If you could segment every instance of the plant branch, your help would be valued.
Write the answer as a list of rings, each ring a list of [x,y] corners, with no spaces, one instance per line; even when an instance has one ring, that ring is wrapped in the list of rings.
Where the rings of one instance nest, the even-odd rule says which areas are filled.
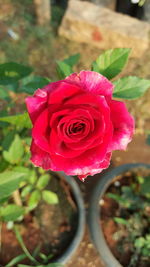
[[[13,192],[13,197],[15,204],[19,206],[23,206],[22,201],[20,195],[19,190],[17,190]]]

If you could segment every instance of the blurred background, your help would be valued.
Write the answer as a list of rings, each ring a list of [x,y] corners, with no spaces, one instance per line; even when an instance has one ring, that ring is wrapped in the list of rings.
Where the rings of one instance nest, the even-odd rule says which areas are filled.
[[[36,75],[42,75],[53,80],[57,80],[56,69],[56,60],[61,60],[73,54],[80,53],[81,58],[75,70],[76,71],[83,69],[90,69],[92,61],[96,59],[99,54],[105,49],[117,47],[132,47],[132,54],[128,66],[121,75],[135,75],[146,78],[150,78],[149,72],[150,66],[149,31],[150,27],[150,0],[140,1],[140,6],[137,0],[128,0],[124,1],[118,0],[93,0],[85,1],[69,0],[24,0],[24,1],[10,0],[0,1],[0,63],[13,61],[32,66]],[[138,100],[132,101],[132,105],[128,100],[128,105],[132,113],[136,118],[137,128],[139,128],[139,132],[149,131],[150,114],[149,103],[150,91],[144,97]],[[105,15],[105,7],[109,13]],[[92,31],[92,39],[89,38]],[[105,35],[109,36],[105,40]]]

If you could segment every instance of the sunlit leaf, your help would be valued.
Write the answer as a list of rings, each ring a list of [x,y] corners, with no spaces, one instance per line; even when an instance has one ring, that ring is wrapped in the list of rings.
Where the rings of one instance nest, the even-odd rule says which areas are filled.
[[[113,78],[120,73],[126,64],[130,53],[131,49],[127,48],[114,48],[116,49],[111,49],[106,51],[98,57],[96,61],[94,63],[93,61],[92,70],[98,72],[103,75],[109,79],[111,79]]]
[[[5,207],[1,207],[0,210],[0,216],[2,219],[2,220],[6,222],[11,221],[15,221],[21,216],[24,214],[25,210],[23,207],[15,205],[16,204],[10,204]]]
[[[115,87],[114,90],[113,96],[117,98],[128,99],[135,99],[141,96],[145,93],[148,88],[150,88],[150,80],[145,79],[133,76],[129,76],[129,77],[122,78],[114,82],[113,83]]]
[[[30,209],[34,209],[39,203],[41,199],[41,194],[39,190],[34,190],[31,194],[29,200],[28,199],[28,204],[30,208]]]
[[[45,188],[48,184],[50,179],[50,175],[48,174],[43,174],[45,175],[41,175],[38,180],[36,187],[41,190]]]
[[[42,192],[42,196],[43,200],[49,204],[58,204],[59,201],[58,198],[57,194],[51,191],[45,190]]]
[[[2,173],[0,173],[0,199],[2,199],[9,196],[14,191],[19,188],[19,185],[22,180],[23,182],[24,173],[11,171],[6,171]]]
[[[14,164],[18,163],[21,159],[23,155],[24,151],[24,147],[23,146],[22,141],[19,136],[19,135],[16,134],[14,139],[8,151],[3,151],[3,155],[5,160],[12,164]]]
[[[80,54],[78,53],[76,54],[75,54],[63,60],[63,62],[72,67],[77,64],[80,58]]]
[[[6,265],[4,266],[7,267],[13,267],[17,265],[15,264],[17,264],[23,260],[27,257],[25,254],[22,254],[14,258]]]
[[[63,79],[68,76],[73,72],[70,66],[71,65],[69,65],[62,61],[57,61],[59,60],[56,61],[57,65],[56,69],[59,77],[61,79]]]
[[[116,223],[126,225],[128,224],[128,221],[122,218],[116,217],[115,216],[114,220]]]
[[[23,85],[23,88],[22,86],[21,91],[25,92],[29,94],[33,94],[35,90],[39,89],[37,88],[42,88],[51,82],[50,81],[48,78],[47,78],[36,76],[38,77],[33,77],[33,79],[29,82]]]
[[[27,112],[26,112],[22,114],[20,114],[9,116],[0,117],[0,121],[5,122],[12,123],[10,124],[17,126],[15,127],[26,128],[31,128],[32,126],[32,125],[31,121]]]

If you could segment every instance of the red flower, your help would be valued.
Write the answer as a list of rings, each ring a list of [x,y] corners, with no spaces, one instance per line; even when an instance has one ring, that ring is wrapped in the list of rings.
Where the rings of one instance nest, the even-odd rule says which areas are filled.
[[[74,73],[65,79],[57,82],[51,83],[42,89],[38,89],[35,93],[33,97],[27,97],[26,102],[28,111],[33,124],[32,134],[31,159],[34,164],[45,169],[50,169],[56,171],[63,171],[69,175],[76,175],[83,180],[89,175],[93,175],[100,172],[109,166],[112,150],[125,149],[127,145],[131,140],[134,129],[134,120],[128,112],[124,103],[112,99],[113,84],[103,76],[95,72],[89,71],[82,71],[78,74]]]

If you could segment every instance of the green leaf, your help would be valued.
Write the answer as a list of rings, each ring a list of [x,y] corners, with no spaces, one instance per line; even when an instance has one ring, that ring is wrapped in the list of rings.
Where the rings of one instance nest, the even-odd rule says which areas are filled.
[[[8,91],[12,91],[18,93],[19,87],[19,81],[17,81],[15,82],[8,85],[10,86],[7,86]]]
[[[112,49],[108,50],[98,57],[96,61],[92,63],[94,64],[92,66],[93,71],[99,72],[100,73],[109,79],[111,79],[113,78],[120,73],[126,64],[130,53],[131,49],[127,48],[114,48],[116,49]]]
[[[63,60],[63,62],[70,66],[71,67],[72,67],[77,64],[80,58],[80,54],[78,53],[76,54],[75,54]]]
[[[42,196],[43,200],[49,204],[58,204],[59,201],[56,193],[55,193],[51,191],[45,190],[42,192]]]
[[[23,177],[25,178],[23,179],[28,179],[28,177],[30,174],[31,170],[29,168],[22,166],[15,166],[14,168],[13,166],[13,171],[17,172],[24,173]]]
[[[14,164],[18,163],[21,159],[23,155],[24,151],[24,148],[21,140],[19,136],[20,135],[15,135],[15,137],[8,151],[3,151],[3,155],[5,160],[12,164]]]
[[[149,246],[150,244],[150,234],[147,234],[146,237],[146,241]]]
[[[41,259],[46,260],[47,259],[47,255],[46,255],[42,253],[39,254],[39,255]]]
[[[133,201],[135,197],[134,196],[131,189],[127,187],[123,186],[122,189],[122,195],[112,194],[114,193],[108,193],[107,195],[108,197],[113,199],[122,207],[127,208],[131,208],[132,204]]]
[[[8,150],[8,148],[9,148],[11,144],[14,139],[16,131],[15,130],[11,130],[11,132],[8,128],[8,133],[6,135],[3,139],[2,144],[2,146],[4,150]]]
[[[143,177],[139,175],[136,177],[136,178],[139,184],[143,184],[144,182],[144,177]]]
[[[0,157],[0,173],[4,171],[8,168],[9,164],[7,161],[5,161],[3,157]]]
[[[28,182],[32,184],[33,186],[35,184],[37,180],[37,176],[35,170],[33,169],[29,171],[31,172],[30,173],[28,177]]]
[[[122,205],[128,207],[128,203],[129,205],[128,200],[129,199],[125,199],[121,196],[116,194],[110,193],[109,194],[108,192],[107,197],[111,198],[116,201],[116,202],[122,206]]]
[[[16,204],[11,204],[9,205],[8,205],[5,207],[0,208],[0,216],[4,222],[15,221],[21,216],[24,215],[25,209],[23,207],[15,205]]]
[[[15,264],[19,264],[18,263],[26,258],[26,255],[24,254],[22,254],[14,258],[6,265],[4,266],[7,267],[12,267],[17,265]]]
[[[141,255],[142,254],[144,256],[149,257],[150,253],[150,249],[146,247],[143,247]]]
[[[145,93],[148,88],[150,88],[150,80],[145,79],[136,77],[134,76],[130,76],[128,77],[122,78],[112,83],[115,85],[113,96],[117,98],[130,99],[135,99],[141,96]]]
[[[21,197],[25,198],[23,197],[25,197],[32,191],[33,187],[32,185],[28,185],[24,187],[21,192]]]
[[[123,198],[124,197],[128,199],[134,199],[135,197],[135,193],[134,193],[132,188],[129,186],[122,186],[121,190],[123,194]]]
[[[3,117],[8,116],[8,113],[6,109],[4,109],[0,111],[0,118]],[[6,128],[9,124],[6,122],[0,121],[0,127],[3,127],[3,129],[7,129]]]
[[[6,100],[5,99],[9,98],[9,95],[7,90],[5,89],[7,88],[4,88],[0,87],[0,99]]]
[[[9,196],[14,191],[19,188],[19,185],[20,183],[23,179],[24,173],[22,173],[11,171],[6,171],[2,173],[0,173],[0,199],[2,199]]]
[[[0,117],[0,121],[11,123],[11,124],[21,128],[32,128],[32,124],[28,114],[26,111],[25,113],[21,114],[14,115],[10,116]]]
[[[8,201],[9,199],[9,197],[5,197],[1,199],[0,197],[0,205]]]
[[[73,72],[71,67],[67,64],[62,61],[57,61],[59,60],[56,61],[57,65],[56,67],[57,73],[60,79],[63,79],[68,76]]]
[[[23,88],[22,86],[21,91],[25,92],[29,94],[33,94],[35,90],[39,89],[37,88],[42,88],[51,82],[50,81],[48,78],[47,78],[36,76],[38,77],[34,77],[33,80],[32,80],[29,82],[23,85]]]
[[[140,237],[136,239],[134,245],[136,248],[142,248],[145,244],[146,241],[144,237]]]
[[[38,261],[37,260],[33,258],[33,257],[28,250],[25,245],[21,235],[19,231],[17,226],[15,224],[14,229],[14,231],[17,239],[23,251],[26,255],[32,262],[36,263],[36,267],[38,263]]]
[[[40,177],[38,180],[36,187],[40,190],[44,189],[48,184],[50,179],[50,175],[49,174],[45,174],[41,176]]]
[[[11,62],[8,63],[0,64],[0,84],[2,85],[6,85],[14,83],[24,77],[29,75],[32,71],[32,68],[30,67],[25,66],[17,63]]]
[[[116,223],[126,225],[128,224],[128,221],[122,218],[116,217],[115,216],[114,220]]]
[[[148,177],[144,177],[144,181],[141,185],[141,194],[145,196],[150,197],[150,176],[146,176]]]
[[[138,5],[139,6],[141,7],[145,4],[146,0],[139,0]]]
[[[41,199],[41,194],[39,190],[36,190],[32,192],[29,199],[28,204],[30,209],[34,209],[39,203]]]
[[[31,137],[25,137],[24,140],[25,144],[29,146],[31,145],[32,139]]]

